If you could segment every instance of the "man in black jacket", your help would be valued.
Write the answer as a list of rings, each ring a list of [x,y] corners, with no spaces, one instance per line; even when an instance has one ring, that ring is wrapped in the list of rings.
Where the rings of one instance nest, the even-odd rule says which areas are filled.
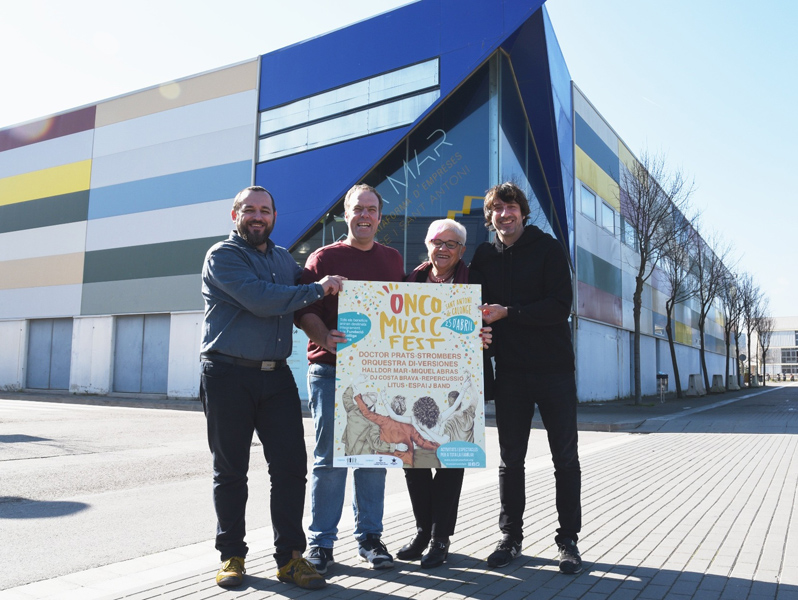
[[[485,322],[492,325],[496,367],[495,401],[501,460],[499,469],[501,510],[499,524],[503,538],[488,559],[488,566],[495,568],[504,567],[520,553],[523,536],[523,515],[525,507],[525,460],[533,415],[536,403],[546,430],[555,468],[556,498],[559,526],[555,540],[559,550],[560,572],[572,574],[582,571],[581,558],[576,544],[581,526],[581,474],[577,447],[576,396],[574,356],[569,323],[572,301],[571,273],[564,249],[554,238],[532,225],[524,225],[531,211],[525,194],[513,183],[504,183],[487,190],[484,205],[486,227],[496,232],[496,240],[478,246],[470,268],[484,276],[484,304],[481,308]]]

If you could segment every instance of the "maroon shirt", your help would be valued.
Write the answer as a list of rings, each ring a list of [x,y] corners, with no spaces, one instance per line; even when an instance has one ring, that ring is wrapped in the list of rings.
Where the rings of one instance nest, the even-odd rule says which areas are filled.
[[[403,260],[399,252],[394,249],[375,242],[370,250],[364,251],[341,242],[337,242],[314,251],[308,259],[300,280],[302,284],[317,282],[327,275],[339,275],[351,280],[372,281],[401,282],[404,278]],[[296,312],[293,319],[298,326],[302,316],[309,313],[317,314],[328,329],[337,329],[338,305],[338,295],[328,295],[321,300]],[[309,340],[308,347],[308,359],[310,363],[336,364],[336,356]]]

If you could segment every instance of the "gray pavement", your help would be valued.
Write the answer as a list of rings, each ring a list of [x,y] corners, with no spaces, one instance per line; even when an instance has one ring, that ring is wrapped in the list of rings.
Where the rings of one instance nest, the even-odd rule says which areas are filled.
[[[527,507],[523,554],[503,570],[489,570],[484,561],[498,540],[498,489],[495,469],[467,471],[458,522],[448,562],[442,568],[425,571],[416,563],[397,562],[391,571],[376,572],[365,569],[357,559],[350,513],[345,510],[327,589],[310,593],[275,581],[270,527],[249,531],[248,575],[241,589],[226,592],[213,583],[218,558],[209,541],[1,591],[0,599],[68,598],[258,598],[277,597],[388,598],[514,598],[655,599],[663,598],[707,600],[718,598],[798,600],[798,386],[772,386],[684,400],[647,398],[640,407],[624,401],[579,405],[579,424],[582,431],[608,432],[581,446],[584,526],[579,543],[586,570],[575,577],[558,574],[553,536],[556,523],[552,469],[549,457],[541,456],[527,462]],[[384,537],[394,552],[414,528],[407,494],[393,493],[386,497]],[[37,400],[76,400],[43,394]],[[24,555],[18,563],[4,568],[26,568]],[[34,399],[32,394],[19,394],[17,398]]]

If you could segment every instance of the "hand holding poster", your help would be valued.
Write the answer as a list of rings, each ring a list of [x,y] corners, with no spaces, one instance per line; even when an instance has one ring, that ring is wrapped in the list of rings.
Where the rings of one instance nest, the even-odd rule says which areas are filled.
[[[337,347],[334,467],[364,467],[445,468],[485,467],[485,442],[482,343],[480,338],[481,318],[478,308],[481,298],[479,286],[461,284],[441,285],[348,281],[339,295],[338,329],[346,334],[347,342]]]

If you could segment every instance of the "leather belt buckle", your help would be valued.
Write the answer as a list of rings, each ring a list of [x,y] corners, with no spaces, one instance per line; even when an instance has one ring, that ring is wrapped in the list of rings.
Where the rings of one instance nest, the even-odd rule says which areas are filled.
[[[262,361],[261,363],[260,370],[263,371],[274,371],[278,366],[278,361]]]

